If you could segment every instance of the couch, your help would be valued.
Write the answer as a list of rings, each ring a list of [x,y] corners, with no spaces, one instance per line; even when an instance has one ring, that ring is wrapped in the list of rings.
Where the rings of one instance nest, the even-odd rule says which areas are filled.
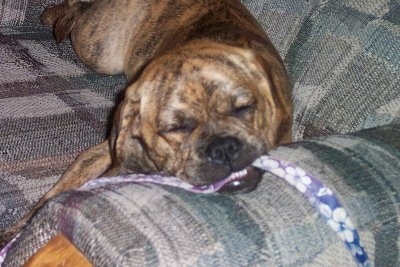
[[[373,266],[400,266],[400,2],[396,0],[242,0],[265,29],[284,60],[293,86],[294,118],[293,132],[294,142],[271,151],[271,155],[288,161],[311,173],[333,190],[351,217]],[[55,235],[62,233],[96,266],[356,266],[353,257],[326,221],[301,193],[285,181],[267,171],[256,190],[247,194],[195,194],[173,187],[151,184],[121,183],[63,193],[46,204],[26,227],[8,253],[3,266],[20,266]],[[56,45],[50,29],[40,25],[38,18],[45,6],[58,0],[2,0],[0,7],[0,229],[6,229],[19,219],[40,196],[50,188],[81,151],[100,142],[108,135],[112,111],[126,86],[125,77],[96,74],[81,63],[74,54],[68,40]]]

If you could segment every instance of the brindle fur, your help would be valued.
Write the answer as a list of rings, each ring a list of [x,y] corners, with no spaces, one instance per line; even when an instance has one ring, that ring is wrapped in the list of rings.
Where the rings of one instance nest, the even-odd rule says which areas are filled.
[[[159,172],[173,175],[196,185],[213,182],[247,166],[257,157],[280,144],[291,142],[292,107],[288,79],[281,59],[261,27],[244,6],[237,0],[97,0],[92,3],[67,0],[62,3],[45,9],[41,17],[43,23],[54,28],[57,43],[70,35],[75,52],[82,61],[98,72],[109,74],[124,73],[130,84],[115,114],[112,134],[107,140],[81,154],[50,191],[43,196],[27,215],[1,235],[4,241],[18,232],[41,206],[50,198],[61,192],[78,187],[88,180],[104,175],[138,172],[145,173]],[[205,150],[216,136],[234,136],[243,144],[239,158],[227,166],[208,161]]]

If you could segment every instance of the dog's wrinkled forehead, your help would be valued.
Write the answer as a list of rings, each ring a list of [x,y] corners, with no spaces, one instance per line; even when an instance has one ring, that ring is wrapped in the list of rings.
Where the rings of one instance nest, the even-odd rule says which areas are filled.
[[[146,79],[144,87],[141,91],[142,99],[144,108],[156,104],[163,113],[169,117],[183,117],[173,115],[168,113],[193,112],[197,116],[204,115],[205,112],[217,112],[223,114],[228,112],[234,107],[246,104],[248,102],[254,101],[254,95],[256,85],[255,81],[259,78],[260,75],[252,62],[242,55],[232,54],[228,56],[208,55],[183,57],[167,60],[156,67]]]
[[[166,129],[163,124],[187,125],[190,129],[190,125],[200,121],[206,121],[213,117],[230,115],[231,111],[240,106],[251,104],[255,98],[252,91],[245,85],[240,83],[236,80],[224,74],[216,72],[200,73],[196,76],[183,76],[171,82],[167,87],[163,89],[163,98],[158,98],[154,97],[152,101],[156,101],[159,106],[159,113],[156,120],[156,124],[162,129]]]

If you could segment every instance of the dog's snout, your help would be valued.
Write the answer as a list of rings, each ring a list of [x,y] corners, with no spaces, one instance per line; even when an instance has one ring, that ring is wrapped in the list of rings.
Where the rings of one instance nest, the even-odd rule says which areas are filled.
[[[209,160],[214,163],[221,165],[225,165],[230,166],[239,157],[240,151],[242,147],[242,144],[239,139],[231,136],[225,137],[216,137],[211,140],[206,149],[206,154]]]

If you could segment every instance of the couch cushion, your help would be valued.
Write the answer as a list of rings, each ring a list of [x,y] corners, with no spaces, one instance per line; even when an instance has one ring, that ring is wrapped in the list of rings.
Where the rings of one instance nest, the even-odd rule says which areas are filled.
[[[387,124],[400,119],[400,3],[396,1],[313,1],[282,1],[278,0],[264,1],[244,0],[245,4],[251,9],[269,34],[285,61],[293,87],[293,94],[295,110],[294,129],[294,138],[299,139],[335,133],[346,133]]]
[[[126,184],[112,185],[87,191],[76,191],[62,194],[43,208],[23,233],[14,250],[10,253],[8,266],[18,266],[38,248],[60,231],[66,234],[96,266],[152,266],[156,265],[227,266],[348,266],[354,261],[336,234],[303,196],[284,181],[270,174],[266,174],[258,188],[253,193],[233,196],[216,194],[204,195],[191,193],[174,188],[145,184]],[[337,194],[344,207],[349,211],[351,218],[359,232],[361,239],[375,266],[396,266],[399,262],[399,216],[397,208],[400,197],[400,177],[398,171],[400,167],[400,125],[374,129],[347,136],[339,135],[296,143],[273,151],[272,155],[292,162],[315,175]]]
[[[25,19],[25,13],[27,8],[28,2],[27,0],[16,0],[14,1],[1,1],[0,6],[0,27],[4,27],[15,26],[23,24],[23,23]]]
[[[124,76],[113,77],[95,74],[83,66],[75,56],[68,42],[63,43],[59,46],[55,45],[51,32],[33,32],[29,34],[0,29],[0,186],[0,230],[10,226],[46,191],[50,188],[79,152],[102,141],[106,136],[111,118],[111,113],[119,93],[125,86]]]

